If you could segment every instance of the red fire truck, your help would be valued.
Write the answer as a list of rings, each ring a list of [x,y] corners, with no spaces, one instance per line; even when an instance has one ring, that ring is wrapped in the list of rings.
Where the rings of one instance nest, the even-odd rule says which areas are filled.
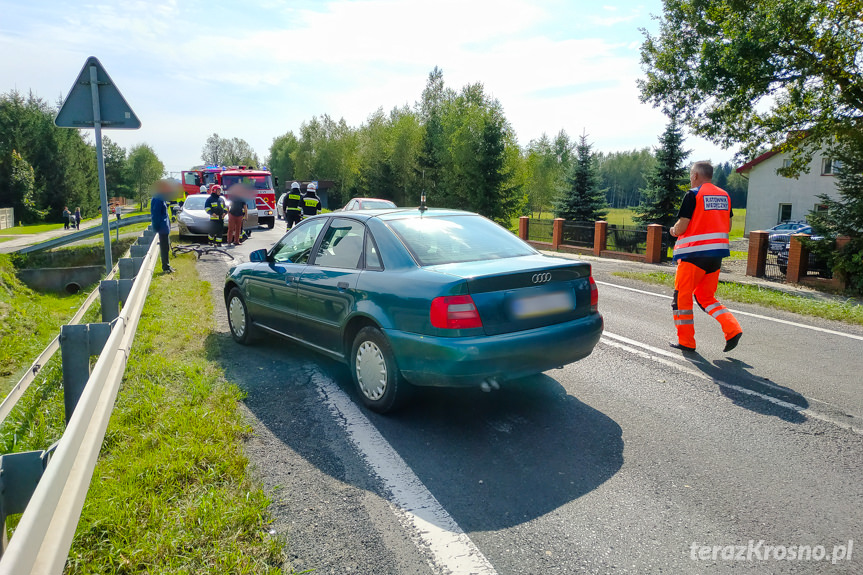
[[[276,217],[276,204],[275,187],[278,183],[266,167],[259,169],[243,166],[231,166],[221,173],[221,184],[224,190],[228,190],[233,186],[238,184],[255,189],[255,201],[258,212],[258,220],[261,225],[265,225],[270,229],[274,228]]]
[[[201,166],[195,167],[190,170],[181,172],[181,184],[186,196],[200,193],[200,186],[205,185],[208,190],[210,186],[214,184],[221,184],[221,173],[227,168],[220,166]]]
[[[259,169],[249,166],[203,166],[182,172],[182,186],[187,196],[200,193],[200,186],[205,185],[220,184],[225,191],[238,184],[251,188],[255,190],[255,201],[258,212],[258,222],[270,228],[274,228],[276,217],[276,202],[274,177],[266,167]]]

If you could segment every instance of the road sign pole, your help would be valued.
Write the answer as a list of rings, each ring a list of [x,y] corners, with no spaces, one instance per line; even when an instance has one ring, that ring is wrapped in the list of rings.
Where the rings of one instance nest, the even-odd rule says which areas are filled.
[[[106,274],[110,274],[112,267],[112,261],[111,242],[108,213],[107,193],[103,152],[101,128],[101,116],[99,96],[98,71],[96,65],[90,65],[90,83],[92,98],[96,145],[98,177],[99,182],[105,255]]]

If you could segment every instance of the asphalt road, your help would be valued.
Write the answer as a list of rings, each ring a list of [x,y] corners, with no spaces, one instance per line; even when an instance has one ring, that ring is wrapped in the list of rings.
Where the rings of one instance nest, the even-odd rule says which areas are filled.
[[[285,342],[266,337],[250,348],[235,344],[228,333],[221,286],[230,261],[220,256],[203,256],[197,268],[211,282],[216,303],[214,357],[247,393],[245,404],[254,433],[245,446],[256,473],[272,497],[275,535],[288,537],[290,569],[315,569],[314,573],[447,573],[473,562],[461,572],[513,574],[554,573],[863,573],[863,398],[863,340],[830,332],[861,336],[861,329],[729,302],[738,315],[745,334],[738,351],[722,355],[720,328],[705,314],[695,315],[699,355],[688,359],[666,345],[674,336],[668,299],[662,297],[664,289],[611,276],[614,263],[594,262],[607,333],[590,357],[566,368],[508,384],[492,394],[474,390],[420,390],[414,404],[392,416],[381,416],[362,409],[345,367]],[[764,551],[766,546],[825,546],[825,560],[776,560],[779,550]],[[268,247],[280,237],[283,223],[276,230],[256,232],[247,244],[232,250],[240,261],[257,247]],[[410,508],[398,478],[429,497]],[[853,539],[851,560],[830,561],[830,554]],[[743,560],[722,560],[728,551]]]

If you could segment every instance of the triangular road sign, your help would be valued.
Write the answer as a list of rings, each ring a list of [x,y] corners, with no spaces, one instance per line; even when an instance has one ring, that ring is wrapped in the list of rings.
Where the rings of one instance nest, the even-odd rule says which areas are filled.
[[[89,57],[85,63],[75,83],[72,87],[55,120],[55,126],[67,128],[94,128],[94,116],[93,97],[91,87],[91,67],[95,68],[97,84],[101,126],[105,129],[140,129],[141,122],[127,103],[97,58]]]

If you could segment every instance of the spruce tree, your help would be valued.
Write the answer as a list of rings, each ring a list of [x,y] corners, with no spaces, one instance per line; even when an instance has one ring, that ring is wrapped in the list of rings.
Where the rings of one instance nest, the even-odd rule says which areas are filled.
[[[863,294],[863,133],[852,131],[843,135],[832,151],[834,162],[838,162],[836,178],[837,182],[838,200],[826,195],[818,195],[819,199],[827,208],[827,212],[809,212],[807,220],[812,226],[815,234],[827,237],[825,241],[810,242],[810,248],[830,262],[834,268],[844,273],[847,277],[849,290],[858,294]],[[839,236],[848,236],[852,240],[842,249],[837,252],[835,238]]]
[[[672,117],[660,139],[660,144],[656,152],[656,163],[646,178],[646,186],[640,190],[641,196],[641,203],[636,209],[635,221],[643,225],[656,223],[668,228],[674,225],[684,190],[688,182],[688,172],[684,162],[691,152],[683,149],[682,131],[676,120]]]
[[[607,204],[605,196],[605,190],[600,188],[600,180],[596,167],[591,145],[587,141],[587,134],[579,136],[579,142],[576,148],[576,159],[567,178],[567,187],[563,195],[555,204],[555,216],[567,220],[581,222],[592,222],[603,219],[607,216]]]

